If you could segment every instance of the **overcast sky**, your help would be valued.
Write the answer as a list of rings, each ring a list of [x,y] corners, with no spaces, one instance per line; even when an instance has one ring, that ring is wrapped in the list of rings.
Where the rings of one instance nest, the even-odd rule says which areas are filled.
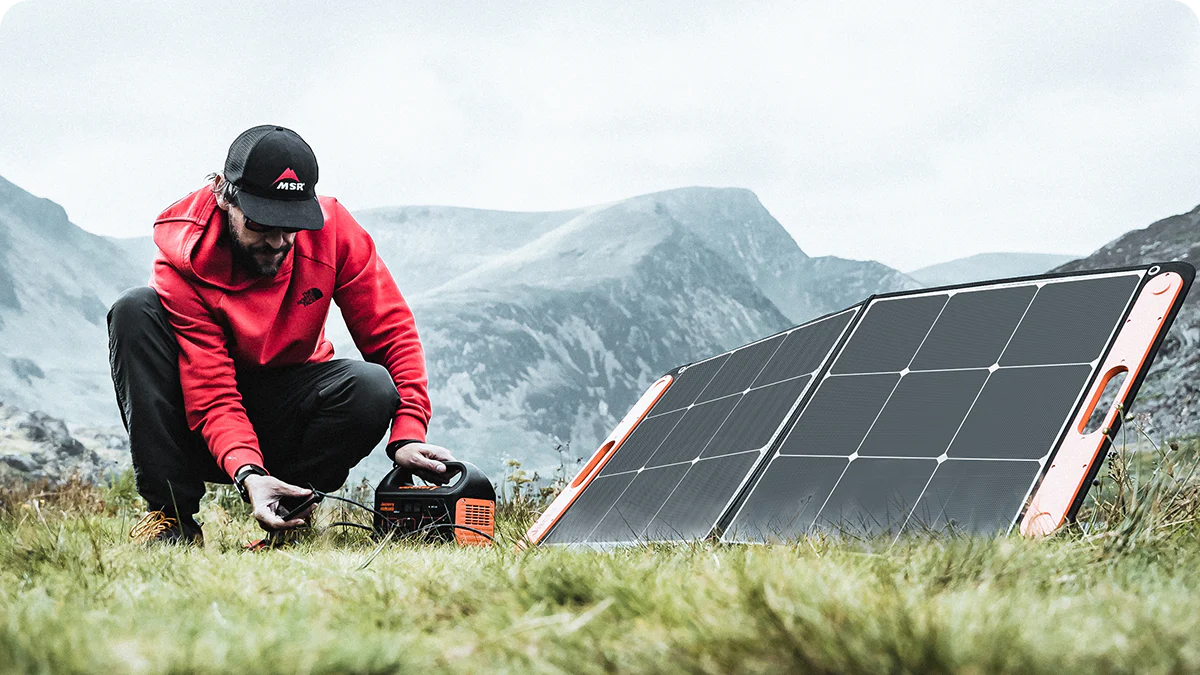
[[[271,122],[296,129],[314,147],[322,169],[318,192],[338,196],[351,210],[384,205],[441,204],[515,210],[549,210],[594,204],[688,184],[749,187],[809,254],[875,259],[904,270],[984,251],[1089,252],[1125,231],[1200,204],[1200,24],[1191,9],[1171,0],[871,3],[813,2],[286,2],[67,2],[27,0],[10,7],[0,22],[0,176],[65,206],[73,222],[95,233],[122,236],[149,234],[154,215],[222,166],[229,142],[246,127]]]

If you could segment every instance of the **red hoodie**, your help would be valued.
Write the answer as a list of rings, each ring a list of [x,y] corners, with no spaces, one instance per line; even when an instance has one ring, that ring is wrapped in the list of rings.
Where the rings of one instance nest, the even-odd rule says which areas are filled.
[[[424,441],[430,412],[424,356],[411,312],[376,250],[372,239],[335,198],[318,197],[325,220],[323,230],[299,232],[277,275],[269,278],[252,277],[233,264],[224,211],[217,207],[215,196],[207,186],[170,205],[155,222],[154,241],[159,249],[151,282],[166,309],[180,345],[180,372],[189,428],[200,431],[217,462],[231,477],[242,464],[263,464],[262,453],[236,387],[235,371],[328,361],[333,357],[333,347],[323,334],[331,300],[339,305],[355,343],[366,360],[387,367],[401,396],[389,440],[410,439]]]

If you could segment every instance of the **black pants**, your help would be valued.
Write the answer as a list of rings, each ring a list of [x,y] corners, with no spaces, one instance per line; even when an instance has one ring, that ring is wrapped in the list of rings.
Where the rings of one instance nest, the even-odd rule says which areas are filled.
[[[388,371],[381,366],[353,360],[332,361],[237,373],[238,390],[263,452],[265,469],[285,482],[326,491],[336,490],[346,481],[349,470],[369,454],[389,427],[400,399]],[[191,524],[205,490],[204,481],[230,483],[230,478],[217,464],[201,435],[188,429],[179,374],[178,341],[156,292],[147,286],[126,290],[108,312],[110,361],[117,400],[129,438],[137,488],[151,510],[160,510]]]

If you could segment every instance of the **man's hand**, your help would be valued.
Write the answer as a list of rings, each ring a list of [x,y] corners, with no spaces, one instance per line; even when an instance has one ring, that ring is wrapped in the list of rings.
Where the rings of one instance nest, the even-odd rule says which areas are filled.
[[[428,482],[440,485],[447,483],[446,467],[443,462],[450,461],[454,459],[450,451],[444,447],[420,442],[412,442],[404,445],[395,451],[393,459],[397,465],[410,471],[415,475]]]
[[[271,476],[250,475],[244,479],[243,484],[250,499],[253,509],[253,515],[263,529],[269,531],[291,529],[302,525],[317,505],[313,504],[296,518],[286,521],[281,517],[287,514],[287,509],[280,503],[281,499],[292,498],[302,499],[312,495],[312,490],[292,485]]]

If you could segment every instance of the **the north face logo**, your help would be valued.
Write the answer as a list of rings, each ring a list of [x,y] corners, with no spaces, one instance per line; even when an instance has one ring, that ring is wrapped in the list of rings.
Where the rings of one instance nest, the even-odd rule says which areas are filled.
[[[304,306],[309,306],[324,297],[322,292],[317,288],[311,288],[302,294],[297,304]]]
[[[289,166],[274,182],[276,190],[303,190],[305,183],[301,182],[293,170]]]

